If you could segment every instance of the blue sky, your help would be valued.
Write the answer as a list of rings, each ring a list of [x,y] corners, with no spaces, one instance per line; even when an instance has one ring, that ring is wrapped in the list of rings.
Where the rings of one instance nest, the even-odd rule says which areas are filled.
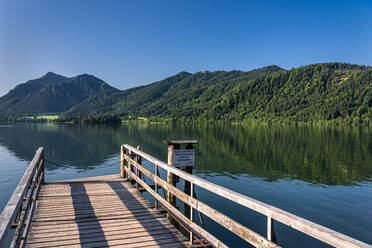
[[[156,81],[184,70],[189,72],[223,70],[248,70],[268,65],[275,64],[287,69],[313,63],[335,61],[372,65],[372,1],[278,1],[182,1],[176,0],[160,1],[95,1],[91,0],[81,1],[69,0],[57,1],[43,0],[25,1],[0,0],[0,95],[5,94],[17,84],[41,76],[49,71],[69,76],[85,73],[93,74],[120,89],[124,89]]]

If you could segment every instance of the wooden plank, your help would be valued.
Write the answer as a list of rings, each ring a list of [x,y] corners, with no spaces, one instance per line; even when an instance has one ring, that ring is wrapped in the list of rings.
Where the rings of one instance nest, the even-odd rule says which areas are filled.
[[[102,192],[87,192],[84,194],[81,192],[73,192],[70,194],[65,194],[51,193],[40,195],[41,198],[47,198],[53,200],[53,198],[57,199],[58,200],[60,196],[61,198],[59,199],[63,199],[63,197],[71,197],[78,198],[79,196],[80,195],[85,196],[83,195],[88,194],[93,197],[107,196],[111,196],[111,197],[116,195],[119,196],[126,196],[128,197],[133,196],[140,195],[140,192],[136,191],[132,191],[120,190],[122,191],[116,190],[118,191],[114,191],[108,192],[110,191]]]
[[[147,241],[156,241],[166,239],[181,242],[186,241],[186,238],[168,230],[164,230],[160,231],[157,231],[138,233],[121,234],[115,235],[99,236],[87,238],[78,238],[74,239],[57,241],[49,242],[37,243],[27,244],[27,247],[36,247],[40,248],[45,247],[54,247],[63,245],[70,247],[74,247],[74,245],[81,245],[86,248],[93,247],[101,247],[124,244],[130,244],[142,242]]]
[[[84,182],[84,186],[88,193],[89,190],[94,191],[99,191],[104,190],[102,191],[108,190],[112,191],[113,189],[106,183],[109,182],[114,182],[118,183],[125,188],[125,190],[132,192],[136,192],[134,188],[127,188],[130,187],[130,183],[126,181],[106,181],[102,182],[96,181],[92,181],[88,182]],[[67,183],[63,183],[49,184],[45,185],[41,191],[41,193],[46,192],[52,192],[57,193],[56,190],[60,190],[68,192],[71,192],[71,186],[78,182],[65,182]]]
[[[36,166],[40,163],[41,156],[44,150],[41,146],[37,151],[33,159],[30,163],[10,199],[0,215],[0,247],[2,246],[7,236],[9,230],[16,217],[18,210],[25,195],[29,184],[36,170]]]
[[[124,224],[124,223],[129,225],[133,223],[142,222],[140,223],[156,220],[165,220],[164,216],[160,214],[149,214],[140,216],[132,217],[124,217],[126,216],[120,217],[96,219],[92,220],[93,219],[77,219],[69,221],[60,221],[38,222],[32,222],[32,230],[40,232],[43,230],[47,231],[51,229],[57,230],[68,228],[73,229],[79,227],[83,228],[84,226],[88,227],[93,226],[98,223],[101,225]]]
[[[297,230],[333,246],[344,248],[371,247],[371,246],[365,243],[315,223],[270,205],[233,191],[184,172],[174,167],[171,167],[165,163],[129,145],[125,144],[124,147],[136,154],[141,156],[150,162],[196,185],[229,200],[239,204],[276,220]]]
[[[174,226],[162,218],[154,218],[152,219],[148,219],[144,221],[139,221],[130,223],[126,222],[116,222],[104,224],[102,222],[96,223],[98,222],[91,223],[82,227],[81,225],[77,225],[73,228],[65,228],[61,229],[61,228],[57,229],[53,226],[48,226],[48,229],[34,229],[29,235],[29,239],[49,237],[53,235],[56,236],[63,236],[75,234],[82,234],[94,232],[99,228],[100,228],[104,231],[116,230],[120,229],[121,230],[129,230],[150,228],[160,227],[164,228],[165,227],[170,229]]]
[[[87,243],[81,244],[70,245],[53,246],[56,247],[61,247],[78,248],[85,247],[83,248],[104,247],[110,247],[110,246],[130,248],[141,247],[162,247],[160,248],[169,247],[175,247],[173,248],[182,247],[187,247],[187,242],[183,241],[178,238],[164,238],[155,240],[148,236],[140,237],[136,239],[128,239],[110,240],[106,242]],[[25,247],[33,248],[34,247],[39,247],[36,245],[29,245]]]
[[[139,210],[127,211],[121,211],[97,213],[85,214],[78,214],[70,213],[69,215],[55,216],[37,216],[37,218],[33,220],[36,221],[44,221],[63,220],[72,220],[78,218],[91,218],[89,217],[96,218],[101,218],[124,215],[125,216],[131,216],[142,215],[148,213],[156,212],[159,210],[151,209],[137,209]]]
[[[116,185],[106,181],[102,183],[84,181],[78,188],[82,190],[74,191],[68,190],[72,184],[66,183],[50,184],[43,186],[27,240],[26,247],[56,247],[60,246],[71,247],[122,246],[128,247],[142,245],[166,246],[183,247],[187,239],[165,219],[159,210],[153,208],[146,198],[135,190],[131,184],[127,183]]]
[[[134,213],[150,209],[142,206],[139,207],[127,208],[111,208],[103,209],[105,208],[100,209],[80,210],[76,210],[72,209],[69,211],[61,211],[57,212],[49,211],[39,211],[35,214],[35,218],[42,218],[46,217],[50,218],[50,217],[73,216],[94,215],[99,216],[100,214],[109,213],[114,213],[116,212],[121,214],[130,213]],[[155,208],[154,210],[150,210],[156,212]]]
[[[121,196],[126,196],[130,197],[131,196],[140,195],[140,192],[137,191],[117,190],[115,191],[110,191],[112,192],[106,191],[101,192],[89,191],[84,194],[88,194],[93,197],[96,196],[116,196],[114,195]],[[42,197],[51,199],[54,198],[58,199],[60,197],[77,197],[80,195],[85,195],[81,192],[76,192],[78,191],[74,192],[70,193],[72,194],[58,193],[54,193],[43,194],[39,196]]]
[[[165,144],[170,145],[176,145],[191,144],[198,144],[198,141],[196,140],[175,140],[173,141],[164,141]],[[124,146],[125,148],[125,145]]]
[[[114,210],[121,209],[129,209],[141,207],[152,208],[152,205],[149,203],[133,203],[130,205],[125,205],[122,203],[117,202],[113,202],[112,204],[108,203],[102,204],[99,203],[95,205],[92,204],[92,207],[89,207],[83,204],[79,204],[81,205],[80,207],[75,205],[75,206],[71,204],[59,205],[38,206],[37,211],[38,212],[46,213],[51,212],[57,213],[58,212],[65,212],[72,211],[78,207],[78,211],[83,211],[91,209],[98,210],[110,209]]]
[[[87,239],[91,240],[102,232],[103,232],[105,239],[111,239],[120,235],[122,239],[126,237],[128,238],[135,237],[139,235],[148,235],[171,234],[176,234],[180,232],[170,224],[166,225],[158,225],[142,227],[133,228],[129,229],[115,228],[111,228],[89,229],[88,231],[82,232],[79,230],[72,232],[59,233],[59,236],[57,233],[53,233],[53,235],[44,236],[44,237],[37,236],[29,237],[27,244],[40,243],[49,243],[48,245],[54,244],[50,242],[65,241],[75,239],[85,240]]]
[[[74,211],[77,207],[78,208],[77,212],[82,212],[93,209],[99,211],[106,210],[104,209],[111,210],[128,210],[138,208],[145,208],[149,209],[154,207],[149,203],[140,203],[138,204],[134,203],[130,205],[126,206],[122,204],[118,203],[113,203],[112,205],[108,204],[102,205],[96,205],[91,208],[88,207],[83,204],[80,204],[81,207],[77,206],[69,205],[62,205],[66,207],[65,208],[58,206],[57,207],[53,205],[47,206],[43,206],[39,208],[37,208],[37,214],[41,213],[45,214],[50,213],[61,213]]]
[[[57,181],[46,182],[45,186],[46,185],[50,185],[60,184],[75,182],[81,183],[82,182],[97,182],[116,181],[124,181],[122,182],[128,181],[127,179],[120,177],[120,174],[113,174],[111,175],[97,176],[93,177],[81,178],[65,180],[61,180]]]
[[[136,206],[127,208],[124,207],[120,208],[109,208],[93,209],[95,208],[81,210],[79,209],[69,209],[72,211],[60,211],[56,212],[52,211],[39,211],[35,214],[35,218],[51,217],[68,216],[79,216],[96,214],[98,217],[98,215],[107,213],[116,212],[121,214],[126,213],[134,213],[148,210],[150,212],[156,212],[157,210],[153,208],[148,208],[142,205],[138,205],[140,206]]]
[[[64,202],[71,201],[71,199],[83,201],[86,200],[83,195],[75,194],[77,195],[67,196],[66,195],[60,196],[52,196],[54,195],[45,196],[45,195],[40,197],[40,201],[47,202]],[[123,193],[119,194],[115,194],[109,193],[111,194],[91,194],[90,197],[93,201],[101,199],[117,199],[122,198],[127,199],[135,199],[135,196],[138,196],[138,194],[127,194]]]
[[[33,221],[32,226],[32,230],[34,229],[36,230],[50,228],[52,225],[54,229],[59,228],[68,228],[76,226],[76,225],[81,226],[89,225],[95,222],[96,223],[108,224],[113,223],[120,223],[124,222],[131,223],[133,222],[160,218],[165,216],[159,214],[151,214],[147,213],[149,214],[144,214],[136,216],[115,216],[111,218],[102,218],[96,219],[92,218],[88,219],[78,219],[70,220],[54,221],[56,220],[48,221]]]
[[[206,204],[188,195],[177,188],[169,184],[159,177],[156,176],[139,164],[132,160],[128,157],[127,159],[147,176],[156,183],[160,185],[185,203],[194,208],[198,211],[204,214],[224,227],[228,230],[234,233],[246,241],[253,245],[257,247],[280,247],[267,239],[230,218],[216,210],[212,208]]]
[[[65,201],[61,200],[57,200],[51,201],[44,200],[40,204],[40,208],[48,208],[46,207],[55,208],[59,209],[62,205],[68,207],[72,207],[76,208],[80,206],[82,207],[86,206],[87,203],[91,203],[92,207],[98,206],[96,207],[103,206],[110,206],[109,202],[115,202],[112,204],[117,205],[125,205],[123,204],[124,203],[117,201],[121,199],[117,198],[102,197],[101,199],[107,202],[101,202],[100,203],[99,198],[94,199],[90,201],[82,199],[76,200],[76,204],[72,203],[71,199],[66,199]],[[128,201],[127,206],[142,204],[150,204],[149,202],[142,199],[137,199],[133,197],[128,197],[126,198],[122,198],[126,201]]]

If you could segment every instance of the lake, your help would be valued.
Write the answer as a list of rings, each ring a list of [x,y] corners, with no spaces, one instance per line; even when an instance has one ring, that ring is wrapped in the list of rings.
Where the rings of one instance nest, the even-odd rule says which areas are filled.
[[[163,140],[196,139],[200,143],[195,146],[195,161],[194,174],[209,181],[290,212],[372,245],[372,129],[352,127],[299,127],[277,126],[248,126],[215,124],[197,125],[160,125],[128,124],[120,126],[82,126],[58,124],[39,124],[13,123],[0,125],[0,210],[3,209],[38,147],[43,146],[46,150],[46,181],[50,181],[120,173],[120,165],[115,163],[120,162],[120,145],[126,143],[134,146],[141,145],[144,151],[162,160],[167,162],[167,148]],[[199,199],[262,235],[266,237],[266,217],[196,187],[196,192]],[[320,242],[275,221],[275,230],[278,243],[285,247],[328,247]],[[206,218],[205,223],[208,230],[231,247],[247,247],[246,243]]]

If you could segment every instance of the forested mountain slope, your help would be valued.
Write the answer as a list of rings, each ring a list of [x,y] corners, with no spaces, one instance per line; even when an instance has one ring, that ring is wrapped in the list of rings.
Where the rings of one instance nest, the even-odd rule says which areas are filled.
[[[18,103],[25,97],[30,94],[34,93],[40,90],[46,86],[65,82],[69,80],[69,78],[49,72],[40,78],[28,81],[24,83],[18,85],[8,93],[0,98],[0,113],[12,113],[12,108]]]
[[[158,117],[173,117],[180,118],[184,116],[194,116],[196,110],[201,111],[205,110],[217,103],[219,98],[227,91],[241,82],[263,76],[282,70],[279,66],[269,66],[263,68],[247,72],[237,71],[232,71],[200,72],[193,74],[182,72],[176,75],[148,85],[122,91],[105,98],[90,98],[70,110],[65,114],[70,116],[83,115],[92,115],[115,114],[125,117],[131,116]]]
[[[27,81],[29,82],[17,86],[7,94],[0,98],[0,115],[21,116],[21,115],[47,113],[60,113],[68,110],[73,106],[81,102],[90,97],[100,94],[111,94],[118,91],[118,90],[105,83],[105,82],[91,75],[84,74],[72,78],[68,78],[52,73],[47,73],[46,75],[38,79]]]
[[[305,66],[287,71],[282,71],[269,76],[259,78],[241,83],[225,94],[218,103],[200,117],[205,119],[234,120],[240,121],[246,119],[289,119],[302,121],[317,120],[327,120],[339,118],[347,118],[351,117],[372,118],[372,68],[363,66],[337,63],[324,63]]]
[[[155,120],[195,120],[202,121],[215,120],[236,121],[240,122],[255,119],[266,121],[275,120],[306,121],[339,119],[372,119],[372,67],[362,66],[343,63],[322,63],[304,66],[288,70],[284,70],[277,66],[269,66],[247,72],[239,71],[224,71],[188,73],[182,72],[176,75],[151,84],[121,91],[110,86],[101,80],[90,75],[85,74],[72,78],[68,78],[50,73],[39,79],[30,81],[25,84],[18,86],[0,99],[0,115],[19,115],[56,112],[61,113],[64,117],[118,115],[124,119],[136,119],[140,117],[145,117]]]
[[[288,70],[284,70],[276,66],[270,66],[248,72],[234,71],[199,72],[194,74],[183,72],[167,79],[145,86],[119,92],[99,101],[91,98],[68,111],[68,115],[91,115],[118,114],[124,118],[146,117],[161,120],[167,119],[178,120],[213,120],[242,121],[254,119],[265,120],[285,120],[301,121],[358,118],[372,118],[372,68],[368,67],[343,63],[322,63],[304,66]]]

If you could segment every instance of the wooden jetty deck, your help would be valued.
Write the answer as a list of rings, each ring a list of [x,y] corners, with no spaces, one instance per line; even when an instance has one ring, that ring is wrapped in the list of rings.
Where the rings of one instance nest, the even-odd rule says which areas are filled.
[[[179,149],[180,142],[169,143],[168,164],[161,161],[130,145],[122,145],[121,150],[121,174],[44,183],[45,154],[43,148],[39,148],[9,201],[0,216],[0,247],[4,245],[7,239],[12,238],[11,247],[159,247],[228,247],[224,243],[194,221],[194,212],[207,217],[255,247],[281,247],[275,243],[274,221],[280,222],[323,242],[336,247],[372,247],[372,246],[272,206],[214,184],[172,166],[172,149]],[[195,197],[194,185],[267,216],[267,235],[264,237],[204,203]],[[185,181],[185,188],[183,192],[175,186],[175,175]],[[185,212],[183,213],[173,205],[176,197],[185,203]],[[154,207],[140,192],[147,191],[155,200]],[[185,236],[171,222],[178,222],[190,235]],[[154,166],[153,173],[141,164],[144,159]],[[167,181],[163,180],[159,175],[159,167],[168,173]],[[161,188],[168,193],[163,197],[157,191]],[[8,233],[11,228],[16,228],[11,238]],[[168,214],[167,219],[160,209],[160,205]],[[186,149],[192,148],[193,141],[189,141]]]
[[[164,216],[149,203],[143,195],[126,180],[118,175],[95,178],[79,179],[67,182],[48,183],[42,186],[39,194],[37,206],[25,246],[30,248],[43,247],[105,247],[110,246],[121,247],[187,247],[188,241]]]

